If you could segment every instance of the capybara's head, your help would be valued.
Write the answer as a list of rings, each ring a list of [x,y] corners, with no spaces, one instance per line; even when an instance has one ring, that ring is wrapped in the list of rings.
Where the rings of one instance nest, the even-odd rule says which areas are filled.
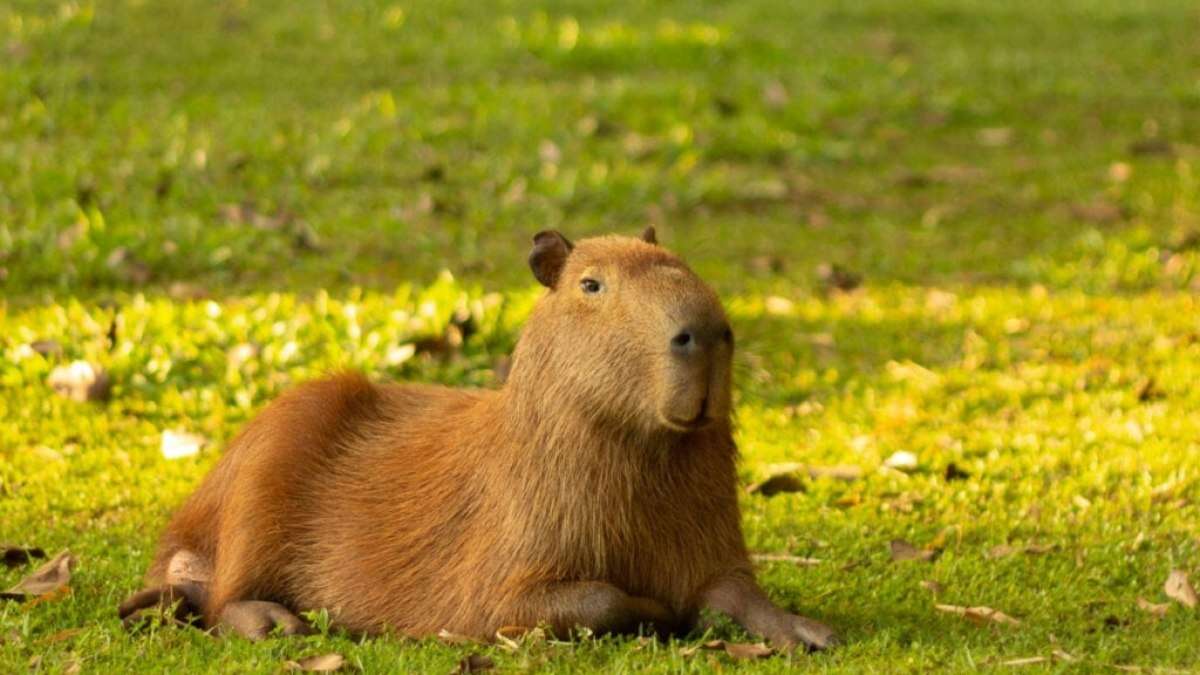
[[[539,232],[528,261],[536,279],[549,289],[538,302],[518,344],[508,387],[538,387],[538,400],[547,405],[570,406],[586,419],[631,430],[689,432],[729,418],[733,333],[717,295],[680,258],[658,245],[651,227],[640,238],[609,236],[585,239],[573,244],[557,231]]]

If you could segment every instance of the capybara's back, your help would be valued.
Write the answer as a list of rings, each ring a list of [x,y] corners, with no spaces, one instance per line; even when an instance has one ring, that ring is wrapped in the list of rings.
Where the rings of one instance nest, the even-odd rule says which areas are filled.
[[[260,638],[275,628],[289,634],[307,629],[294,612],[324,607],[338,624],[355,631],[429,635],[443,630],[486,638],[503,626],[545,625],[558,635],[582,626],[598,632],[687,628],[703,606],[723,612],[786,647],[799,642],[824,647],[833,637],[826,627],[772,606],[754,582],[740,528],[730,410],[731,331],[716,295],[648,232],[640,239],[604,237],[573,244],[554,231],[538,234],[528,263],[547,290],[522,333],[506,386],[494,392],[419,385],[375,385],[353,374],[299,386],[270,405],[250,423],[166,529],[148,579],[151,587],[126,601],[121,614],[132,617],[154,605],[183,597],[183,606],[203,613],[203,622]]]

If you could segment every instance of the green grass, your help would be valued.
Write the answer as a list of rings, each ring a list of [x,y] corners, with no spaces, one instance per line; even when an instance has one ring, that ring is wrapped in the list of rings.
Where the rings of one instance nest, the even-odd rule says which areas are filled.
[[[815,567],[764,564],[759,575],[775,600],[837,626],[847,645],[831,653],[736,663],[711,651],[683,657],[682,645],[620,640],[485,649],[502,668],[561,672],[811,668],[846,672],[1007,671],[1004,661],[1063,650],[1079,660],[1034,666],[1084,672],[1116,665],[1200,670],[1200,615],[1176,604],[1161,621],[1136,608],[1137,597],[1166,603],[1161,585],[1173,567],[1200,577],[1200,146],[1200,12],[1192,1],[921,2],[680,2],[428,3],[145,0],[56,3],[14,0],[0,7],[0,541],[73,550],[80,559],[69,596],[34,604],[0,603],[0,671],[63,670],[77,662],[85,672],[279,671],[284,660],[336,650],[367,671],[448,671],[471,648],[393,639],[354,640],[336,634],[255,644],[169,629],[130,637],[115,620],[114,605],[138,585],[158,531],[245,419],[288,384],[350,366],[380,377],[487,387],[537,293],[523,261],[532,232],[554,226],[574,237],[653,225],[725,297],[739,337],[737,413],[745,483],[767,476],[773,463],[854,464],[866,470],[861,481],[814,480],[803,493],[743,498],[750,547],[822,559]],[[116,383],[110,403],[81,405],[54,395],[44,381],[54,367],[80,357],[106,367]],[[457,354],[388,360],[389,353],[439,332],[461,307],[474,312],[479,329]],[[943,584],[938,603],[990,606],[1022,619],[1021,626],[977,625],[934,610],[928,579]],[[158,451],[163,429],[186,429],[213,440],[200,456],[167,462]],[[891,562],[887,543],[896,537],[945,549],[935,563]],[[833,263],[863,275],[862,289],[830,293],[816,269]],[[898,449],[915,453],[921,464],[911,475],[879,468]],[[1054,546],[1045,554],[987,558],[998,544]],[[64,353],[45,358],[25,345],[55,339]],[[229,354],[243,343],[260,349],[241,363]],[[0,570],[4,588],[28,570]],[[950,462],[970,475],[947,481]],[[747,637],[723,625],[719,637]]]

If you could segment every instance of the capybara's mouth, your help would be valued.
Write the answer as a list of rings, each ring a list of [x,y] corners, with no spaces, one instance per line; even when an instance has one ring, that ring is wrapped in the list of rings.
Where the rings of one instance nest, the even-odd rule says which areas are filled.
[[[708,396],[702,402],[700,408],[695,417],[691,419],[685,420],[666,414],[662,415],[662,419],[667,426],[677,431],[694,431],[705,427],[713,421],[709,413]]]

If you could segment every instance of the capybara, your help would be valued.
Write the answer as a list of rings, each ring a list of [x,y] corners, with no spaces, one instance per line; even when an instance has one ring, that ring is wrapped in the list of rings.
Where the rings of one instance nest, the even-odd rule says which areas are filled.
[[[596,632],[685,631],[705,608],[722,613],[782,648],[829,646],[835,639],[830,628],[775,607],[756,583],[741,531],[730,417],[733,334],[716,293],[674,255],[658,245],[650,228],[639,238],[604,236],[573,243],[554,230],[537,233],[528,264],[545,290],[519,337],[506,383],[499,390],[469,390],[417,384],[376,384],[354,374],[298,385],[265,408],[230,445],[225,455],[169,523],[147,576],[148,588],[130,597],[119,610],[126,619],[176,600],[180,615],[193,610],[206,627],[220,627],[254,638],[309,629],[295,613],[324,607],[335,624],[354,632],[429,636],[443,631],[489,639],[500,627],[541,625],[560,636],[582,627]]]

